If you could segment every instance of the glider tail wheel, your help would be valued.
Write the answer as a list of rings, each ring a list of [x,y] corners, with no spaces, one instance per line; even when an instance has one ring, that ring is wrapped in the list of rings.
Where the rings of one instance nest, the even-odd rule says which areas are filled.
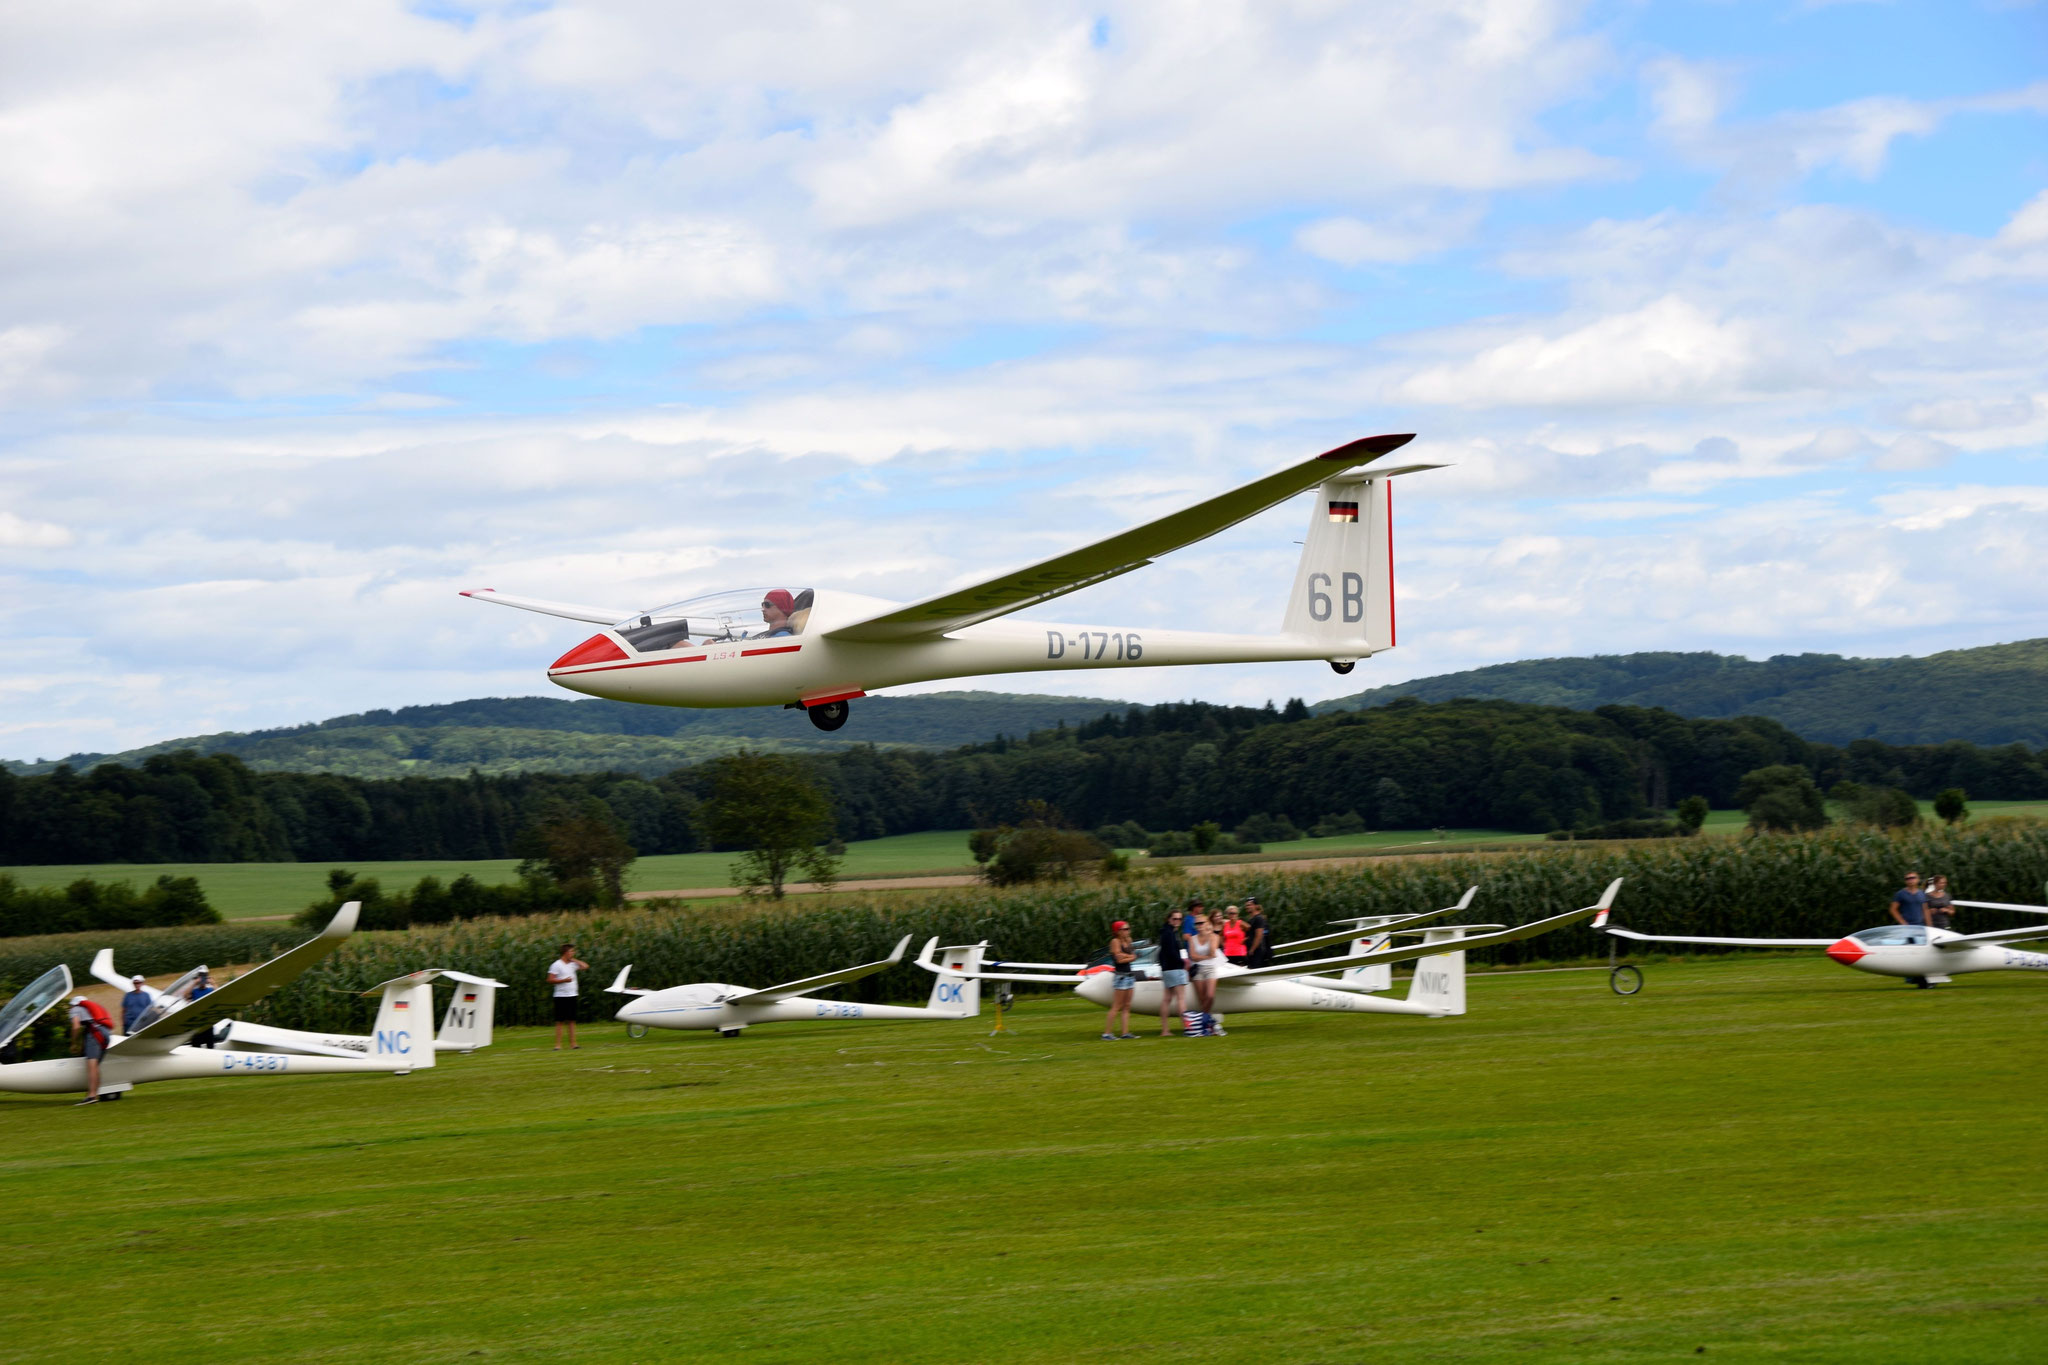
[[[1356,666],[1356,659],[1347,659],[1345,660],[1329,660],[1329,665],[1336,674],[1343,675],[1349,675]]]
[[[841,700],[823,703],[806,708],[806,712],[813,725],[823,731],[836,731],[846,723],[850,713],[850,705],[848,701]]]

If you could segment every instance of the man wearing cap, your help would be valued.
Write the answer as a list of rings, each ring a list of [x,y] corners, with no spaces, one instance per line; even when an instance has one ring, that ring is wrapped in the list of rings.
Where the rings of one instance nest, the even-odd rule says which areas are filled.
[[[83,995],[76,995],[71,999],[70,1018],[70,1036],[75,1043],[83,1036],[82,1051],[86,1061],[88,1085],[86,1103],[97,1102],[100,1083],[100,1062],[110,1041],[112,1019],[103,1008]]]
[[[145,978],[137,973],[131,979],[131,990],[121,997],[122,1033],[130,1035],[134,1032],[141,1017],[154,1001],[145,988]]]
[[[795,609],[795,599],[791,593],[783,589],[776,589],[765,593],[762,605],[762,611],[767,627],[763,638],[794,635],[790,621]]]
[[[1126,920],[1113,921],[1109,954],[1112,973],[1113,998],[1102,1035],[1103,1040],[1126,1040],[1136,1038],[1129,1028],[1129,1016],[1136,980],[1133,968],[1136,956]]]

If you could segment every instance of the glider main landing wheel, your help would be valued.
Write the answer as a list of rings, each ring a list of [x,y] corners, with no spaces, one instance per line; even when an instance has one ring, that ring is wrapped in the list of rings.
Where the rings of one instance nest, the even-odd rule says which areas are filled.
[[[836,731],[845,724],[850,714],[850,704],[843,700],[819,704],[807,708],[806,712],[813,725],[822,731]]]
[[[1330,660],[1329,665],[1336,674],[1343,675],[1351,674],[1356,665],[1356,660]]]
[[[1610,988],[1616,995],[1631,996],[1642,990],[1644,977],[1639,968],[1631,965],[1623,965],[1612,968],[1610,972]]]
[[[632,1023],[627,1026],[628,1038],[637,1039],[645,1037],[649,1029],[645,1024]]]

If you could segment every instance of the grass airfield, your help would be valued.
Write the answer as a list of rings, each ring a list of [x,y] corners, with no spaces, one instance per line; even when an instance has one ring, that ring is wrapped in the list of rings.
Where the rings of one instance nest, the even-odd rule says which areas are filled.
[[[1225,1039],[1101,1043],[1098,1012],[1065,998],[1031,998],[1014,1015],[1015,1037],[988,1038],[991,1021],[766,1026],[738,1040],[586,1027],[581,1052],[554,1054],[539,1031],[502,1031],[494,1048],[409,1077],[245,1078],[145,1086],[117,1105],[75,1109],[62,1099],[0,1095],[8,1205],[0,1359],[183,1356],[322,1361],[1062,1361],[1645,1360],[2031,1362],[2048,1336],[2048,1196],[2039,1191],[2048,980],[2023,973],[1968,976],[1937,992],[1844,971],[1810,954],[1649,965],[1642,995],[1613,997],[1600,970],[1473,977],[1464,1020],[1245,1014]]]

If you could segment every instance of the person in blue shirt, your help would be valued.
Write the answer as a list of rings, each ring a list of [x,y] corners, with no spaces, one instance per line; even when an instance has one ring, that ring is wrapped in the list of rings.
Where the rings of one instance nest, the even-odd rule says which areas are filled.
[[[144,988],[144,977],[138,974],[131,977],[131,990],[122,996],[121,1003],[124,1034],[133,1033],[142,1014],[146,1012],[153,1002],[151,996]]]
[[[1921,889],[1921,880],[1918,873],[1909,871],[1904,878],[1905,886],[1893,895],[1889,908],[1891,916],[1895,922],[1902,925],[1921,926],[1925,924],[1926,893]]]
[[[212,993],[215,989],[205,968],[201,968],[194,983],[187,992],[187,1001],[197,1001]],[[188,1041],[188,1046],[207,1048],[215,1047],[217,1040],[213,1027],[207,1027],[196,1034]]]

